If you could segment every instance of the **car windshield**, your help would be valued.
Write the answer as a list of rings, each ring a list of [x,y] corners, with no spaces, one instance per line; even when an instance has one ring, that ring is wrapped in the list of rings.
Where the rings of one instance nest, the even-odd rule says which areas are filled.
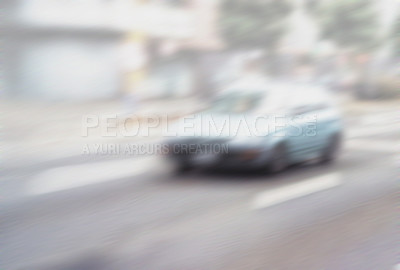
[[[216,99],[211,105],[208,111],[219,113],[236,114],[241,114],[249,112],[253,109],[259,104],[263,97],[263,95],[259,93],[244,94],[240,93],[229,93],[231,94],[226,94]]]

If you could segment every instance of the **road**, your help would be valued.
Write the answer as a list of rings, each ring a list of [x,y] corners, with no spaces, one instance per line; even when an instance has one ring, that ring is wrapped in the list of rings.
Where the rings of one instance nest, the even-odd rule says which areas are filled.
[[[194,171],[180,176],[173,175],[163,161],[156,157],[102,156],[77,156],[29,166],[20,163],[1,172],[1,190],[0,269],[60,270],[157,269],[193,269],[350,270],[379,270],[394,269],[398,259],[398,242],[396,238],[396,216],[398,164],[398,122],[395,108],[389,107],[369,111],[361,115],[346,117],[347,137],[339,159],[332,165],[306,164],[294,167],[276,176],[256,174],[236,174]]]

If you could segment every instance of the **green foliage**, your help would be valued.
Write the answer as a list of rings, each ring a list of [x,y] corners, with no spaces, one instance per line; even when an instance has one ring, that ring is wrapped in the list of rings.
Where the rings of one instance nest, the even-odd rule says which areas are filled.
[[[377,18],[373,8],[373,0],[334,0],[320,6],[319,11],[321,21],[322,37],[333,40],[338,45],[343,48],[366,51],[373,49],[374,47],[378,45],[377,25]]]
[[[282,36],[285,32],[286,28],[285,18],[290,14],[292,7],[289,0],[222,0],[220,8],[220,27],[221,35],[230,47],[235,48],[252,48],[256,47],[273,48],[279,41]]]

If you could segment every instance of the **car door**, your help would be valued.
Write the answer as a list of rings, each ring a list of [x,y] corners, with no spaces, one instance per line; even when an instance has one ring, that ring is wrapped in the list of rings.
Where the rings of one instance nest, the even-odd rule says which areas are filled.
[[[290,154],[291,161],[298,162],[310,159],[316,157],[316,150],[319,144],[318,130],[319,128],[318,120],[318,116],[316,108],[314,104],[301,104],[303,105],[294,106],[289,112],[289,120],[286,129],[286,139],[288,143]]]

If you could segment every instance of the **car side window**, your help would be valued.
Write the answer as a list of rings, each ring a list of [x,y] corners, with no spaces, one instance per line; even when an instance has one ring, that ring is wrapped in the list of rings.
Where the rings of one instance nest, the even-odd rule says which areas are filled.
[[[312,107],[308,105],[301,105],[299,106],[295,106],[295,107],[291,109],[291,115],[294,116],[301,115],[309,112],[312,111]]]
[[[314,104],[310,104],[295,106],[291,111],[293,116],[294,115],[300,115],[308,113],[315,112],[326,109],[329,107],[328,104],[324,103],[316,103]]]
[[[315,111],[327,109],[329,108],[329,104],[325,102],[321,103],[315,104],[315,108],[314,109]]]

